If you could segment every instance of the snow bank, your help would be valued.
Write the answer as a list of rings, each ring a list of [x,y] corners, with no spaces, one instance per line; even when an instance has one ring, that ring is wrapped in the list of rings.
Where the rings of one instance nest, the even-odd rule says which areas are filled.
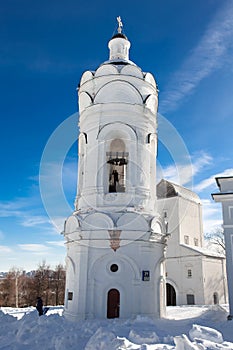
[[[216,343],[222,343],[223,341],[222,334],[218,331],[214,329],[207,327],[202,326],[194,324],[192,328],[189,332],[189,337],[190,335],[191,340],[200,339],[205,339],[210,340]]]
[[[139,316],[134,319],[123,320],[119,319],[107,320],[90,320],[74,322],[67,321],[62,315],[62,308],[51,307],[49,311],[46,315],[39,317],[37,312],[34,308],[22,310],[11,309],[0,311],[0,349],[9,350],[78,350],[195,350],[213,350],[218,349],[233,350],[233,321],[227,321],[227,313],[224,309],[214,308],[206,308],[200,307],[198,317],[197,306],[195,309],[195,317],[191,318],[191,308],[175,307],[172,310],[172,315],[176,314],[177,320],[171,318],[154,320]]]
[[[131,330],[129,334],[129,340],[130,340],[137,344],[143,344],[145,343],[150,344],[157,343],[159,342],[159,338],[155,332],[153,331],[142,330],[138,331],[134,330]]]

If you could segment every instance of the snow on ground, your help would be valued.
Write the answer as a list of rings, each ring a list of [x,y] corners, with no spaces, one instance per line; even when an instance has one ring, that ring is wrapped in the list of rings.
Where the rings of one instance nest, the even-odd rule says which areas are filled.
[[[217,350],[222,349],[226,350],[233,349],[233,321],[227,321],[228,310],[226,306],[183,306],[179,307],[167,307],[167,318],[153,320],[146,317],[138,316],[134,319],[88,320],[76,322],[69,322],[62,315],[63,307],[51,307],[46,315],[39,317],[37,312],[34,307],[21,309],[9,308],[0,308],[0,349],[5,350],[105,350]]]

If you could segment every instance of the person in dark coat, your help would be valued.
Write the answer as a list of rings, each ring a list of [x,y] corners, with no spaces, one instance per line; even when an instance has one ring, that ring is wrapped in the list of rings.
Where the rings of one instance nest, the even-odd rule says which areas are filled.
[[[43,302],[41,298],[42,297],[37,297],[37,301],[36,308],[39,314],[39,316],[43,315]]]

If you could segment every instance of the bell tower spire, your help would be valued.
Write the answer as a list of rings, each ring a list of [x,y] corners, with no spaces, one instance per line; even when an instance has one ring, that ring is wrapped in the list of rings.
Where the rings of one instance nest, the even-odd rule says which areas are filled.
[[[111,61],[122,60],[129,61],[129,50],[131,45],[125,34],[122,33],[123,25],[120,15],[117,18],[118,25],[117,32],[112,38],[109,42],[108,46],[110,50],[109,60]]]

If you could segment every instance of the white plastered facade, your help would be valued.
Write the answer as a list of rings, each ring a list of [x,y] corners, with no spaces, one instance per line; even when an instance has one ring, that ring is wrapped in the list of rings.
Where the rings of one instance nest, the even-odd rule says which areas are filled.
[[[209,304],[228,303],[228,298],[225,260],[225,256],[221,255],[203,247],[203,242],[202,211],[200,198],[193,192],[185,188],[165,180],[161,180],[157,187],[157,193],[158,199],[157,204],[160,215],[166,220],[167,226],[167,230],[170,235],[167,248],[166,259],[167,305],[178,305],[197,304],[202,305]]]
[[[110,58],[94,72],[88,71],[83,74],[78,91],[80,112],[79,163],[76,208],[72,216],[66,220],[64,232],[67,248],[67,273],[64,316],[71,320],[90,318],[129,318],[138,314],[154,317],[165,316],[165,282],[164,255],[167,237],[164,222],[159,216],[156,209],[156,188],[157,114],[158,95],[155,81],[151,73],[145,73],[129,59],[130,42],[124,35],[118,34],[109,41]]]
[[[219,193],[212,194],[213,199],[217,202],[222,204],[222,210],[223,224],[225,244],[226,254],[226,264],[228,285],[229,303],[229,319],[232,320],[233,318],[233,176],[224,177],[217,177],[216,181],[219,188]]]

